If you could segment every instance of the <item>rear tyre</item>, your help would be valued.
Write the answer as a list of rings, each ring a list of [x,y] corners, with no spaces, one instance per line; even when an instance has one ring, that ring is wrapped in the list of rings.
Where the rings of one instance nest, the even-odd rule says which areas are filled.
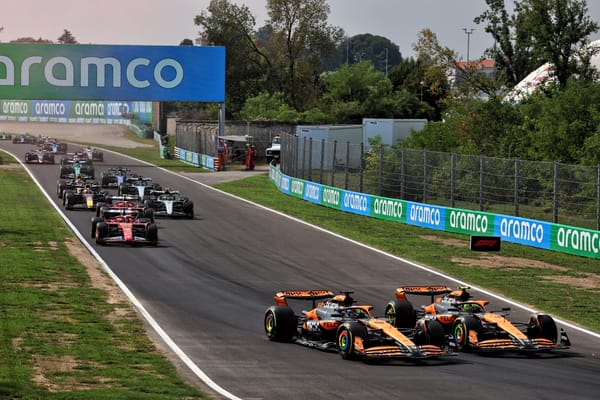
[[[531,316],[528,325],[527,334],[530,339],[541,338],[547,339],[553,342],[553,343],[557,343],[558,337],[557,328],[555,322],[551,316],[544,314],[535,314]]]
[[[388,303],[385,309],[385,315],[393,326],[401,329],[405,328],[409,329],[415,327],[416,321],[416,313],[412,305],[409,301],[401,301],[394,299]]]
[[[272,341],[285,342],[291,342],[296,332],[297,327],[296,324],[296,319],[293,311],[290,307],[284,306],[271,306],[265,311],[264,320],[264,328],[268,339]]]
[[[346,322],[338,328],[336,336],[336,344],[338,352],[344,360],[355,360],[360,358],[356,351],[356,341],[363,341],[363,347],[367,339],[367,332],[365,327],[361,323],[352,321],[353,322]]]

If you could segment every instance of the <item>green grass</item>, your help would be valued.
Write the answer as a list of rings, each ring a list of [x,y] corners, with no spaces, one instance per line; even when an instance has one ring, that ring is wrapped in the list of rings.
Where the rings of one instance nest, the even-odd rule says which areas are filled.
[[[88,272],[69,250],[68,244],[77,240],[63,221],[53,210],[23,169],[3,166],[0,170],[0,206],[4,211],[0,227],[0,370],[0,398],[13,399],[202,399],[209,398],[181,380],[175,368],[150,340],[140,319],[125,300],[116,303],[108,301],[106,292],[93,286]],[[3,154],[4,165],[11,161],[9,155]]]

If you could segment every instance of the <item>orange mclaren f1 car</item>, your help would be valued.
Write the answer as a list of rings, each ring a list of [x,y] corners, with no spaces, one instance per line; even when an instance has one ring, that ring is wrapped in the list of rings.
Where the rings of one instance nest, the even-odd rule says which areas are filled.
[[[264,328],[268,339],[273,341],[290,342],[327,351],[337,352],[345,359],[356,359],[370,362],[387,360],[402,359],[412,360],[430,358],[439,358],[455,354],[447,339],[440,322],[434,319],[423,319],[419,325],[406,329],[398,329],[386,319],[373,317],[371,313],[373,306],[363,305],[354,305],[354,299],[350,296],[352,292],[345,291],[337,295],[327,290],[288,290],[278,292],[274,297],[276,304],[265,311],[264,320]],[[312,308],[297,315],[288,303],[288,300],[312,301]]]
[[[454,290],[446,286],[403,286],[395,290],[395,298],[386,305],[385,316],[397,327],[414,326],[420,319],[433,317],[443,326],[445,333],[460,351],[493,352],[512,352],[533,353],[568,348],[570,344],[569,338],[562,328],[559,333],[552,317],[542,313],[532,313],[527,323],[512,322],[507,318],[510,308],[505,308],[498,312],[486,311],[487,300],[472,300],[467,286]],[[416,310],[406,295],[420,295],[431,296],[430,303]]]

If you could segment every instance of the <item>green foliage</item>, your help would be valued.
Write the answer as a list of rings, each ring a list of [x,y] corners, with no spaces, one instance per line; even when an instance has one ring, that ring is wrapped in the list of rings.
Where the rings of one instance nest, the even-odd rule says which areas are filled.
[[[266,92],[262,92],[257,96],[248,99],[240,113],[241,117],[248,120],[269,120],[291,122],[297,122],[301,115],[295,110],[286,104],[281,93],[270,94]]]

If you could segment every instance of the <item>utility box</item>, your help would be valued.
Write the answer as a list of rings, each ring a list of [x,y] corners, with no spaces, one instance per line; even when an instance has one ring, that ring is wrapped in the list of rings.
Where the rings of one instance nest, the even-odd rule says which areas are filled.
[[[386,145],[392,145],[397,144],[398,141],[403,140],[411,134],[413,130],[418,131],[422,130],[427,122],[427,119],[373,119],[363,118],[363,141],[365,145],[365,149],[369,147],[369,138],[373,138],[378,135],[382,138],[382,143]]]
[[[325,125],[311,126],[296,126],[296,139],[298,142],[298,165],[303,166],[305,168],[329,170],[333,168],[344,168],[347,166],[351,168],[360,168],[362,156],[360,149],[363,138],[363,130],[361,125]]]

